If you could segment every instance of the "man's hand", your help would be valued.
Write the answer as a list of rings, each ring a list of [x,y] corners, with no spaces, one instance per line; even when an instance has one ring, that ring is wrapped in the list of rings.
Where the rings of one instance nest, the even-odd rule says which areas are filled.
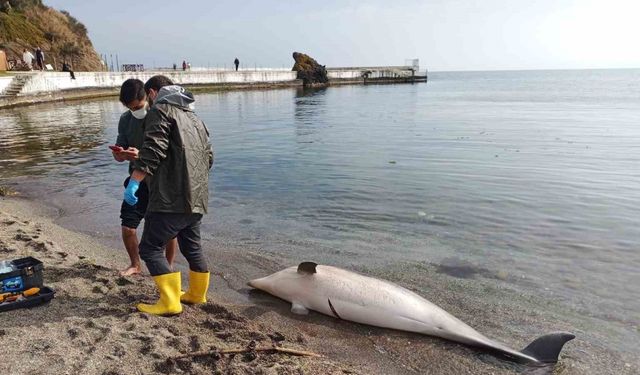
[[[124,195],[124,199],[128,205],[134,205],[139,201],[135,194],[139,188],[139,183],[146,178],[146,173],[139,170],[134,170],[130,177],[129,182],[125,190]]]
[[[112,154],[114,158],[117,162],[122,162],[126,161],[126,159],[122,157],[120,152],[112,151]]]
[[[140,182],[131,177],[125,190],[124,195],[124,199],[126,203],[132,206],[134,206],[138,201],[138,197],[134,194],[138,191],[140,183]]]
[[[139,150],[134,147],[130,147],[125,150],[124,150],[119,153],[120,157],[124,158],[125,160],[132,161],[136,160],[138,157]]]
[[[124,149],[120,146],[116,145],[110,145],[112,146],[107,146],[111,149],[114,159],[119,162],[124,162],[126,159],[121,154],[121,153],[123,150]]]
[[[134,147],[130,147],[126,149],[119,148],[119,149],[112,148],[112,154],[115,160],[119,162],[129,161],[133,161],[137,159],[138,157],[139,150]]]

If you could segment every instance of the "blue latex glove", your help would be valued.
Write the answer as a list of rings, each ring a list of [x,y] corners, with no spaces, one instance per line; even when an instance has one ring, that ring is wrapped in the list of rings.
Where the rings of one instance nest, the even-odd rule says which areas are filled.
[[[138,201],[138,197],[135,195],[139,188],[140,183],[134,179],[130,178],[127,186],[124,193],[124,199],[126,203],[132,206],[135,205]]]

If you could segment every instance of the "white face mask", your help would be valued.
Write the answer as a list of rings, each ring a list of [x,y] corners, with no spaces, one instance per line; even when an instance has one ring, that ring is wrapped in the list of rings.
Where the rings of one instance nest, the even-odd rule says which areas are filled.
[[[136,118],[141,120],[145,118],[147,114],[148,109],[148,105],[146,102],[145,105],[141,108],[137,110],[134,111],[130,110],[133,116]]]

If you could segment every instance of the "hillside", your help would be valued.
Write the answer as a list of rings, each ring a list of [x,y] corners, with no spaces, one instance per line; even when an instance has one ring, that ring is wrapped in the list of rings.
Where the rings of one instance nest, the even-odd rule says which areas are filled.
[[[56,10],[44,5],[41,0],[0,0],[0,48],[6,51],[8,59],[19,59],[24,48],[33,52],[38,45],[45,53],[45,63],[53,65],[56,70],[60,70],[64,60],[70,61],[75,71],[91,71],[102,70],[102,64],[88,36],[86,27],[67,12]]]

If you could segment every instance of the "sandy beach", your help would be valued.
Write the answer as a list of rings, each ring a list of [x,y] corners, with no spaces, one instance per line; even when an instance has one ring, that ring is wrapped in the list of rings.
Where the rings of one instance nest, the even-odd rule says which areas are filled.
[[[255,254],[241,258],[228,249],[214,252],[218,261],[208,303],[202,306],[187,306],[181,316],[166,318],[142,314],[134,309],[135,302],[155,299],[155,290],[149,276],[119,277],[117,270],[123,263],[123,251],[103,245],[89,236],[67,230],[54,223],[56,210],[18,197],[3,197],[0,201],[0,252],[4,260],[33,255],[45,263],[45,284],[56,289],[56,297],[51,303],[28,310],[18,310],[4,313],[0,340],[5,350],[0,372],[4,374],[164,374],[173,373],[196,374],[483,374],[548,373],[552,368],[526,368],[496,358],[489,354],[439,339],[344,322],[314,313],[306,317],[296,317],[290,313],[288,304],[260,292],[250,291],[240,285],[240,279],[279,269],[282,261]],[[581,336],[576,327],[552,321],[553,316],[528,315],[520,314],[532,307],[524,303],[521,311],[510,311],[490,298],[483,298],[484,304],[470,293],[434,301],[486,333],[516,347],[530,340],[515,325],[529,324],[527,331],[570,330]],[[632,374],[636,366],[579,337],[566,346],[554,374]],[[233,355],[216,355],[174,360],[179,356],[197,352],[273,346],[315,353],[322,357],[297,356],[281,353],[249,351]],[[243,304],[229,302],[232,293],[246,293],[250,302]],[[440,281],[435,275],[424,283],[437,290]],[[470,286],[463,282],[447,285],[452,290]],[[401,273],[421,277],[424,273]],[[482,283],[476,283],[476,288],[488,288]],[[224,266],[239,265],[235,270]]]
[[[277,345],[293,349],[308,350],[307,337],[290,329],[280,332],[260,321],[251,319],[241,306],[232,306],[216,303],[215,298],[204,306],[188,307],[179,317],[161,318],[136,312],[133,304],[155,293],[149,277],[120,278],[116,269],[119,253],[96,243],[86,236],[72,233],[38,215],[47,214],[25,201],[4,199],[0,211],[0,251],[4,259],[33,255],[45,263],[45,283],[56,290],[56,297],[50,304],[29,310],[20,310],[4,313],[0,341],[6,346],[5,359],[0,366],[0,372],[4,374],[69,374],[76,373],[89,374],[210,373],[272,373],[293,374],[310,372],[310,367],[319,373],[349,373],[351,368],[325,358],[312,360],[288,355],[251,353],[213,358],[167,362],[170,358],[192,352],[220,349],[246,349],[250,344],[259,347]]]
[[[640,1],[353,1],[239,2],[194,0],[187,3],[47,0],[12,0],[0,2],[0,270],[0,300],[0,375],[284,374],[441,375],[640,375],[640,126],[640,50],[627,47],[638,42]],[[177,231],[182,251],[167,268],[158,245]],[[153,274],[134,257],[136,235]],[[140,312],[144,312],[182,312],[164,317]],[[177,300],[203,302],[189,306]]]

